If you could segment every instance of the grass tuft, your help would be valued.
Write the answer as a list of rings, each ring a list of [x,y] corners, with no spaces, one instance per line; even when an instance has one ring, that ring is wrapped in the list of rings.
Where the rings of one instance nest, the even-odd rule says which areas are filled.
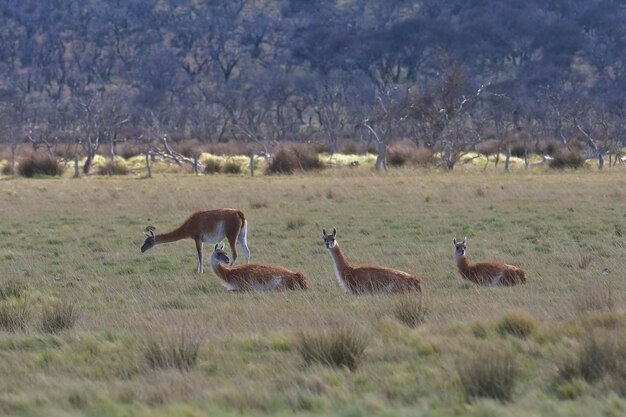
[[[143,350],[143,355],[148,365],[152,369],[162,369],[175,368],[181,371],[188,371],[196,367],[200,342],[200,338],[191,336],[182,330],[177,336],[159,340],[153,339],[149,340]]]
[[[11,298],[21,298],[25,294],[27,287],[24,283],[15,279],[8,279],[0,288],[0,300],[5,300]]]
[[[56,158],[50,155],[32,155],[19,162],[18,169],[19,176],[30,178],[37,176],[58,176],[62,175],[64,171],[64,167],[60,164]]]
[[[0,329],[10,332],[15,332],[23,330],[27,327],[30,316],[30,310],[25,302],[18,300],[11,300],[9,301],[0,301]]]
[[[394,307],[393,312],[395,318],[409,327],[416,327],[424,322],[427,313],[427,309],[423,302],[421,294],[419,297],[411,296],[403,296],[399,298]]]
[[[213,174],[220,173],[222,169],[222,162],[218,159],[212,158],[205,160],[205,164],[204,173],[207,174]]]
[[[482,397],[491,398],[502,401],[507,401],[511,400],[516,379],[518,372],[513,354],[496,345],[489,345],[476,350],[474,355],[457,364],[457,370],[460,377],[461,383],[466,399],[470,400]]]
[[[529,314],[518,312],[513,312],[501,318],[496,325],[496,330],[501,336],[510,335],[523,339],[525,339],[535,334],[537,329],[534,319]]]
[[[343,327],[328,331],[324,331],[314,334],[301,334],[297,347],[306,364],[316,363],[320,363],[328,366],[340,368],[345,367],[352,371],[356,369],[363,359],[367,343],[367,336],[354,328]]]
[[[45,304],[42,306],[41,325],[44,332],[56,334],[63,330],[74,328],[73,327],[78,317],[78,310],[75,305],[68,302],[56,302],[51,304]]]

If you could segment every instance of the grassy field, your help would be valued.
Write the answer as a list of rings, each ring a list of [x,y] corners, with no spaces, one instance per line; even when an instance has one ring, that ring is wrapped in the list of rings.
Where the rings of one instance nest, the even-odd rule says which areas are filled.
[[[458,170],[452,173],[396,170],[386,176],[340,168],[309,176],[263,177],[159,175],[155,178],[5,179],[0,184],[0,414],[26,416],[156,416],[248,415],[425,416],[471,415],[478,416],[623,416],[626,412],[626,317],[623,309],[626,296],[626,178],[623,171],[496,174]],[[191,240],[158,246],[142,256],[143,228],[151,223],[161,233],[178,225],[195,209],[239,207],[249,218],[249,244],[254,262],[278,264],[305,272],[313,288],[307,292],[227,294],[206,264],[204,275],[196,274],[195,248]],[[410,327],[399,318],[398,310],[411,310],[411,300],[396,296],[353,296],[340,293],[320,230],[338,228],[338,240],[352,263],[372,262],[419,274],[423,282],[423,320]],[[467,236],[469,261],[497,260],[522,266],[530,279],[526,286],[507,288],[478,287],[460,280],[455,268],[452,239]],[[316,336],[332,338],[337,328],[364,345],[364,354],[355,370],[305,361],[300,350]],[[494,377],[489,384],[511,386],[508,393],[491,399],[470,389],[482,372]],[[170,351],[191,360],[182,372],[170,363],[155,366],[155,356]],[[56,308],[65,313],[57,327],[46,327]],[[498,361],[505,361],[505,371],[497,371]]]

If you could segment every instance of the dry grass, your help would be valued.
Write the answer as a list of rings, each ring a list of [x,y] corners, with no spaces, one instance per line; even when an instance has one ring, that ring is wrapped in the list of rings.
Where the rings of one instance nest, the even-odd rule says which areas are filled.
[[[356,329],[347,327],[341,327],[328,331],[324,331],[316,333],[305,333],[301,334],[298,344],[298,349],[303,359],[307,364],[316,363],[340,368],[345,367],[352,371],[356,370],[360,363],[362,362],[367,344],[367,337],[360,331]]]
[[[491,398],[503,401],[510,401],[513,396],[513,391],[518,373],[516,362],[513,354],[500,345],[486,345],[477,347],[473,356],[467,358],[457,364],[457,368],[460,378],[462,387],[465,395],[468,400],[472,400],[481,397]]]
[[[67,302],[60,302],[47,303],[42,305],[41,322],[41,328],[44,332],[53,333],[58,333],[64,330],[73,328],[78,316],[78,310],[74,304]]]
[[[16,294],[32,307],[33,316],[23,330],[14,333],[0,331],[2,367],[0,410],[7,415],[271,415],[293,415],[296,411],[313,415],[457,415],[491,410],[491,414],[516,416],[574,409],[581,415],[620,414],[626,401],[608,390],[605,381],[618,379],[610,373],[590,383],[578,375],[558,395],[551,390],[555,363],[570,354],[577,358],[584,340],[581,315],[608,331],[624,329],[620,316],[626,297],[626,282],[621,275],[626,240],[615,234],[616,227],[626,230],[623,171],[589,172],[559,171],[500,174],[478,172],[468,167],[452,173],[404,169],[378,176],[366,168],[337,168],[292,176],[186,176],[156,173],[150,180],[130,176],[46,179],[5,179],[0,182],[0,267],[3,291]],[[150,223],[161,233],[178,226],[192,211],[219,207],[240,207],[249,219],[248,240],[254,262],[276,264],[305,272],[312,287],[308,292],[227,293],[212,273],[205,258],[205,274],[196,274],[195,246],[191,240],[160,245],[142,255],[143,228]],[[428,309],[425,322],[411,328],[393,317],[399,297],[382,295],[353,296],[340,293],[331,260],[322,244],[321,229],[338,227],[341,246],[352,263],[375,263],[421,275]],[[479,346],[495,344],[513,352],[517,369],[512,399],[504,404],[482,400],[466,405],[456,366]],[[295,335],[324,333],[347,323],[367,334],[367,354],[354,371],[313,362],[306,367]],[[468,235],[472,261],[497,260],[522,266],[529,273],[527,285],[507,288],[478,287],[461,281],[455,268],[451,238]],[[149,340],[165,341],[183,327],[208,336],[198,348],[195,366],[182,374],[177,367],[151,371],[143,352]],[[35,312],[55,299],[81,307],[74,327],[55,333],[42,332]],[[529,311],[538,330],[526,339],[499,336],[494,325],[509,311]],[[575,302],[592,288],[600,290],[596,301]],[[583,253],[595,256],[585,269],[578,267]],[[28,290],[13,290],[9,280],[28,284]],[[476,361],[485,358],[484,351],[476,350]]]

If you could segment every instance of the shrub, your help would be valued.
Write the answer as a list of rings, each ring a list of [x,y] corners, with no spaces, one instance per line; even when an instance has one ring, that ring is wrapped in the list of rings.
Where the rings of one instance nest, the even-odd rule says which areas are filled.
[[[149,340],[143,351],[144,358],[151,369],[160,369],[175,368],[181,371],[188,371],[196,367],[198,354],[200,343],[200,339],[196,337],[190,337],[186,332],[181,331],[177,337],[170,337],[169,340],[162,340],[158,341],[154,339]]]
[[[424,148],[418,148],[412,145],[393,146],[388,152],[387,158],[389,165],[397,167],[406,166],[428,166],[434,163],[433,153],[430,149]]]
[[[228,161],[223,165],[222,170],[222,172],[228,174],[240,174],[242,173],[242,169],[240,165],[234,161]]]
[[[64,167],[58,163],[57,159],[49,155],[33,155],[20,161],[18,167],[18,172],[20,176],[31,178],[37,176],[60,176],[64,171]]]
[[[71,329],[74,325],[78,317],[78,310],[74,305],[67,302],[56,302],[51,304],[44,304],[42,308],[42,330],[49,333],[58,333],[65,329]]]
[[[343,143],[341,147],[341,153],[346,154],[355,154],[359,151],[358,150],[356,142],[352,141],[348,141],[344,143]]]
[[[489,346],[485,348],[477,349],[475,355],[457,364],[457,370],[459,374],[461,383],[466,399],[470,400],[480,397],[485,397],[505,401],[511,400],[517,374],[517,370],[513,354],[497,346]]]
[[[308,147],[302,146],[295,146],[291,149],[297,159],[299,168],[305,171],[314,170],[319,170],[324,168],[324,165],[317,155],[319,154],[312,149]]]
[[[510,335],[523,339],[527,338],[536,333],[536,325],[532,317],[524,313],[517,312],[515,313],[511,313],[500,319],[496,325],[496,330],[501,336]]]
[[[0,174],[7,176],[13,175],[14,174],[10,164],[2,165],[2,166],[0,170]]]
[[[30,316],[30,310],[24,301],[13,300],[9,301],[0,301],[0,328],[6,331],[15,332],[23,329],[27,326]]]
[[[211,159],[206,160],[205,164],[204,173],[207,174],[213,174],[221,172],[222,168],[222,162],[218,159],[211,158]]]
[[[274,154],[268,167],[266,173],[270,175],[273,174],[292,174],[298,167],[298,161],[294,154],[290,152],[285,148],[281,148]]]
[[[367,339],[365,335],[356,329],[346,327],[342,327],[331,331],[325,331],[315,334],[301,334],[297,347],[305,363],[309,364],[317,362],[329,366],[341,368],[346,366],[349,370],[354,371],[362,361],[367,344]]]
[[[424,322],[427,310],[423,303],[422,297],[421,295],[417,297],[414,295],[400,297],[396,303],[393,312],[395,318],[409,327],[415,327]]]
[[[20,298],[25,292],[27,288],[25,284],[20,281],[14,279],[10,279],[3,284],[0,288],[0,300],[5,300],[9,298]]]
[[[129,175],[129,170],[126,164],[118,161],[113,165],[111,160],[107,160],[104,164],[97,166],[96,175]]]
[[[565,149],[561,149],[553,155],[554,159],[549,162],[549,167],[555,169],[563,169],[567,168],[576,169],[580,168],[584,165],[585,161],[583,157],[579,153],[570,151]]]
[[[120,146],[118,146],[116,150],[118,155],[125,159],[130,159],[137,156],[142,155],[144,152],[137,146],[126,143],[125,143]]]

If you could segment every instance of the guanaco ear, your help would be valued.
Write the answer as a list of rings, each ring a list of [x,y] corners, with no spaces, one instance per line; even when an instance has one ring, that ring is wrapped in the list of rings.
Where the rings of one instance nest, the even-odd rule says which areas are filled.
[[[453,243],[456,247],[457,242],[455,237],[453,240]]]
[[[154,237],[154,231],[157,229],[153,226],[147,226],[144,230],[145,235],[149,237]]]
[[[337,232],[336,228],[333,228],[333,235],[332,233],[333,238],[336,237]]]
[[[327,235],[326,231],[327,230],[323,229],[323,237],[325,238]]]
[[[220,243],[214,245],[214,251],[217,251],[218,249],[219,244]]]
[[[466,244],[467,240],[467,238],[465,235],[463,242],[463,244]]]
[[[220,250],[224,250],[225,246],[224,242],[222,242],[220,248]]]

